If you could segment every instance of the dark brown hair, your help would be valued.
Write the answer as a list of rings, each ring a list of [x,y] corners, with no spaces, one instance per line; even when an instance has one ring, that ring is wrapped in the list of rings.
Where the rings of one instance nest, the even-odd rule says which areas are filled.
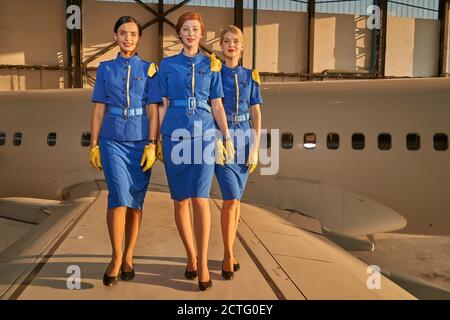
[[[126,23],[131,23],[129,22],[135,23],[138,27],[139,32],[139,36],[142,36],[142,31],[143,33],[142,27],[138,21],[132,17],[130,16],[123,16],[119,18],[115,24],[114,29],[114,33],[117,33],[120,26]]]

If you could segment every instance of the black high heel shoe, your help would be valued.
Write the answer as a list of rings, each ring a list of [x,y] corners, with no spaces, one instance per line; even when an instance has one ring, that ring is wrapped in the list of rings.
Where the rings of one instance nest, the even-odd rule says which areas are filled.
[[[186,266],[185,274],[184,274],[186,279],[190,280],[194,280],[198,275],[198,270],[188,271],[188,267]],[[198,261],[198,256],[197,259]]]
[[[212,281],[211,276],[209,280],[210,281],[204,282],[198,281],[198,285],[200,290],[203,291],[204,291],[211,288],[212,286]]]
[[[225,261],[222,261],[222,275],[224,279],[228,280],[232,280],[234,277],[234,272],[232,271],[225,271],[223,267],[223,262]]]
[[[233,264],[234,273],[235,272],[240,270],[240,265],[238,261],[237,263]]]
[[[121,267],[121,271],[120,276],[121,280],[125,281],[129,281],[135,278],[135,273],[134,266],[130,272],[126,272],[122,270],[122,265]]]
[[[119,270],[119,273],[115,276],[109,276],[105,273],[103,277],[103,284],[106,286],[110,287],[114,286],[118,283],[119,277],[121,273]]]
[[[184,273],[186,279],[190,280],[194,280],[198,275],[198,271],[197,270],[189,271],[188,271],[186,267],[185,275]]]

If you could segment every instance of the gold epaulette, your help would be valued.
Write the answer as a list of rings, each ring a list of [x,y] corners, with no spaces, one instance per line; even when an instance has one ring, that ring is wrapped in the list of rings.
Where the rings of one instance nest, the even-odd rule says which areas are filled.
[[[252,71],[252,79],[260,85],[261,82],[259,73],[256,69]]]
[[[157,73],[158,69],[157,65],[153,63],[151,63],[148,70],[148,76],[151,78]]]
[[[222,67],[222,63],[221,60],[216,57],[214,53],[213,53],[209,55],[211,62],[210,67],[211,65],[211,71],[215,72],[219,72],[220,71]]]

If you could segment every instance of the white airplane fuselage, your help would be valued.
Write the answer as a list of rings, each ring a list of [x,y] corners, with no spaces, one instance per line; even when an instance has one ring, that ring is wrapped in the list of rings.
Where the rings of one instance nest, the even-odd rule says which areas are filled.
[[[450,150],[437,151],[434,146],[434,138],[436,134],[449,136],[450,132],[450,79],[400,79],[396,80],[365,80],[262,84],[263,106],[263,128],[271,132],[270,155],[279,154],[278,170],[273,175],[261,175],[261,169],[270,166],[261,164],[250,177],[243,200],[258,204],[298,211],[305,215],[318,218],[324,227],[351,235],[361,235],[400,230],[411,233],[443,235],[450,235]],[[63,199],[62,190],[76,184],[104,177],[89,166],[88,160],[89,148],[81,146],[81,134],[90,131],[92,89],[71,90],[47,90],[0,93],[0,133],[6,133],[5,145],[0,145],[0,197],[31,197],[51,199]],[[165,173],[160,162],[153,169],[151,184],[166,184]],[[293,148],[283,149],[275,129],[281,134],[290,132],[293,137]],[[420,138],[420,150],[407,149],[407,134],[417,134]],[[390,134],[392,147],[388,150],[380,150],[378,143],[379,134]],[[352,137],[355,133],[364,135],[365,145],[361,151],[352,148]],[[316,136],[316,146],[313,150],[304,148],[304,136],[307,132]],[[339,148],[328,149],[327,138],[330,134],[339,135]],[[56,146],[47,146],[48,133],[56,133]],[[13,135],[22,132],[21,146],[13,145]],[[212,190],[213,195],[221,195],[215,183]]]

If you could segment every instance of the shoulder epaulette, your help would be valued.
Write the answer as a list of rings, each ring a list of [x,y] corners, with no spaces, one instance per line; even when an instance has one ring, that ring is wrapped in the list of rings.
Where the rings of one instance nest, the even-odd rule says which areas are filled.
[[[220,71],[222,67],[222,63],[221,60],[216,57],[214,53],[213,53],[209,55],[209,58],[211,62],[210,67],[211,65],[211,71],[215,72],[219,72]]]
[[[151,63],[148,70],[148,76],[151,78],[157,73],[158,69],[157,65],[155,63]]]
[[[256,69],[252,71],[252,79],[260,85],[261,82],[259,73]]]

